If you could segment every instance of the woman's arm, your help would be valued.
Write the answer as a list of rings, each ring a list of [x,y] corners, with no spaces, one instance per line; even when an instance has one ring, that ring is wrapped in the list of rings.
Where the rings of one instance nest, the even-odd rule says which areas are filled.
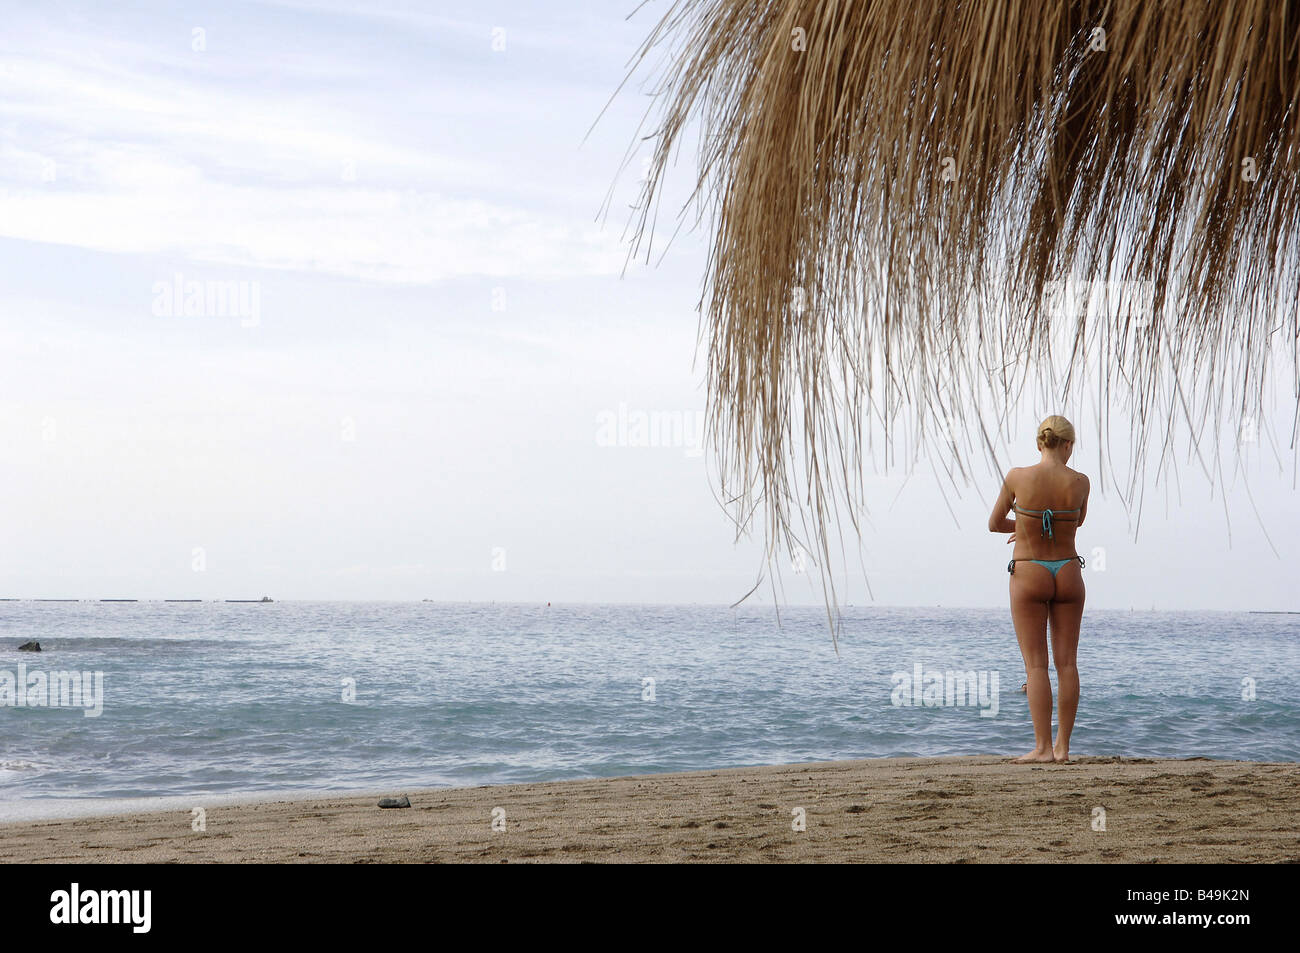
[[[1015,519],[1008,519],[1008,514],[1012,508],[1015,496],[1009,485],[1011,477],[1015,470],[1009,471],[1003,483],[988,524],[989,531],[995,533],[1014,533],[1016,529]]]
[[[1087,514],[1088,498],[1090,494],[1090,483],[1087,477],[1081,474],[1084,484],[1085,493],[1083,501],[1081,505],[1078,519],[1077,526],[1081,527]]]

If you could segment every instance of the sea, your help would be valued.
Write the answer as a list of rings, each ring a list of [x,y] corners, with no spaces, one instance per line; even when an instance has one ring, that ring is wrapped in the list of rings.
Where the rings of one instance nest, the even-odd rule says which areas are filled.
[[[825,609],[703,606],[292,602],[224,603],[0,601],[0,821],[83,815],[137,808],[202,805],[306,792],[403,792],[413,788],[545,781],[857,758],[1021,754],[1033,747],[1022,664],[1007,609],[844,607],[835,646]],[[1233,612],[1088,611],[1078,648],[1082,695],[1071,751],[1074,755],[1300,761],[1300,615]],[[41,653],[17,651],[29,639],[40,642]]]

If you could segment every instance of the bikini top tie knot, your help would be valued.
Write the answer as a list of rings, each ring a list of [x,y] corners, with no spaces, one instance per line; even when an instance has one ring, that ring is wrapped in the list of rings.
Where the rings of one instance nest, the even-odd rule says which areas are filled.
[[[1053,511],[1049,509],[1042,510],[1042,534],[1050,538],[1054,539],[1054,534],[1052,521],[1053,517]]]

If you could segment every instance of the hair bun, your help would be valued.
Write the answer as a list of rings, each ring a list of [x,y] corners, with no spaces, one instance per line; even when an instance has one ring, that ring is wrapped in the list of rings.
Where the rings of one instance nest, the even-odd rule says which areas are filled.
[[[1041,420],[1036,437],[1037,443],[1040,449],[1054,449],[1059,445],[1068,443],[1072,444],[1075,439],[1075,433],[1073,425],[1064,417],[1057,415],[1051,415]]]

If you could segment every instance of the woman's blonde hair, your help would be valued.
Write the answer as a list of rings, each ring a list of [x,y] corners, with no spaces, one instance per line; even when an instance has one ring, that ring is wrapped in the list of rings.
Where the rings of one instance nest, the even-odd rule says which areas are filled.
[[[1054,449],[1062,443],[1068,442],[1072,443],[1075,439],[1075,432],[1071,423],[1064,417],[1057,415],[1053,415],[1044,419],[1037,431],[1037,445],[1039,449]]]

